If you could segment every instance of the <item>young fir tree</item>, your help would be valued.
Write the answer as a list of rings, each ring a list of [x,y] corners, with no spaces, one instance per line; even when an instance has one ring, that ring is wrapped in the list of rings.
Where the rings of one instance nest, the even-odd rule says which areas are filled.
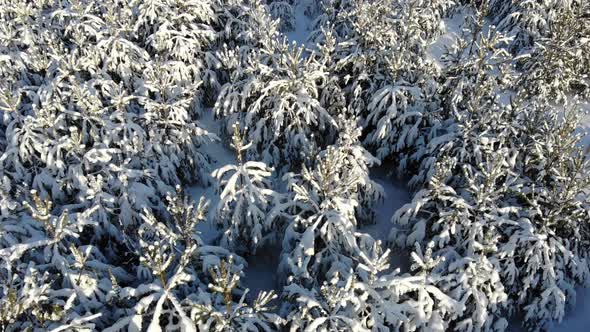
[[[339,269],[330,274],[330,278],[319,287],[309,288],[297,283],[291,283],[284,288],[284,297],[291,302],[286,324],[292,329],[329,331],[339,329],[346,329],[362,331],[419,331],[423,330],[444,331],[450,327],[449,322],[463,310],[462,304],[445,295],[435,284],[442,279],[431,270],[440,262],[432,259],[429,255],[414,254],[416,276],[400,275],[398,270],[388,273],[389,250],[382,254],[379,240],[370,246],[363,248],[359,255],[353,260],[356,267],[348,270]]]
[[[374,239],[363,237],[358,244],[356,232],[359,223],[357,217],[370,219],[372,204],[382,198],[383,188],[369,178],[368,166],[379,163],[358,142],[358,131],[350,127],[342,132],[337,144],[319,153],[319,158],[313,161],[310,167],[304,165],[301,174],[288,173],[284,176],[295,205],[294,218],[287,227],[283,243],[283,256],[280,268],[286,279],[294,280],[304,285],[314,284],[316,280],[322,280],[322,276],[329,275],[341,269],[348,270],[352,263],[351,258],[358,254],[363,246],[372,246]],[[352,126],[351,122],[341,121],[342,126]]]
[[[221,245],[230,249],[245,252],[255,253],[258,248],[266,244],[276,242],[283,227],[274,218],[270,218],[269,213],[274,206],[281,204],[281,195],[272,190],[272,184],[271,177],[273,170],[261,162],[245,161],[243,155],[253,144],[245,144],[239,125],[235,124],[234,128],[232,148],[237,152],[237,165],[228,165],[214,171],[212,176],[219,181],[221,191],[220,198],[214,218],[219,227],[223,232],[221,240]]]
[[[406,230],[391,233],[391,239],[401,246],[411,246],[417,242],[425,245],[432,243],[435,249],[434,255],[445,259],[438,273],[446,276],[444,284],[437,284],[455,299],[463,301],[467,308],[459,320],[462,329],[504,329],[503,313],[525,313],[524,325],[532,329],[544,328],[554,320],[562,320],[568,302],[574,298],[576,285],[586,283],[588,279],[588,266],[584,249],[588,234],[583,220],[587,217],[587,182],[582,180],[588,170],[587,156],[575,146],[578,138],[573,134],[577,123],[571,116],[560,122],[556,111],[539,100],[479,111],[473,122],[460,125],[461,134],[447,144],[446,157],[435,165],[435,172],[424,189],[418,192],[412,202],[395,213],[393,220]]]
[[[524,86],[528,95],[539,95],[554,98],[558,102],[563,103],[571,94],[587,99],[590,95],[590,83],[588,79],[590,64],[590,13],[590,4],[586,5],[564,10],[554,20],[552,24],[551,33],[535,40],[535,47],[522,53],[518,61],[519,69],[523,72],[518,84]]]
[[[144,222],[138,233],[140,238],[139,259],[142,267],[137,269],[137,277],[142,283],[133,287],[120,287],[114,284],[107,296],[107,302],[117,306],[112,315],[118,320],[104,331],[139,330],[146,328],[150,331],[170,330],[175,331],[194,331],[204,328],[224,331],[229,328],[256,327],[272,330],[281,322],[277,316],[267,312],[267,305],[274,298],[273,294],[260,293],[252,308],[245,301],[245,292],[240,290],[239,276],[245,261],[222,248],[204,245],[196,230],[196,225],[205,219],[207,205],[202,200],[196,207],[187,203],[187,199],[180,195],[169,199],[170,223],[159,222],[152,214],[144,214]]]
[[[588,26],[590,18],[590,6],[587,2],[578,0],[554,1],[550,0],[538,1],[509,1],[488,0],[474,3],[476,7],[487,13],[492,24],[497,25],[499,29],[512,38],[507,44],[509,50],[515,55],[522,74],[519,85],[524,85],[533,95],[548,94],[562,103],[568,94],[576,94],[588,96],[588,61],[590,54],[587,50],[589,33]]]
[[[303,48],[292,47],[283,41],[273,40],[272,48],[259,50],[251,49],[246,51],[244,60],[232,75],[231,82],[224,86],[215,107],[216,115],[224,118],[227,126],[237,122],[244,124],[246,138],[253,144],[247,155],[252,159],[262,160],[271,165],[287,169],[298,166],[301,161],[311,156],[314,149],[322,146],[335,136],[336,122],[320,102],[319,98],[323,83],[328,75],[314,56],[303,58]]]

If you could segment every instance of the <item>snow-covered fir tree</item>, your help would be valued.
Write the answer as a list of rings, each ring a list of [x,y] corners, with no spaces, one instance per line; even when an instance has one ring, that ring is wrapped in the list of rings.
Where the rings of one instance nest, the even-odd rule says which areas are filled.
[[[231,80],[223,88],[215,107],[217,117],[223,117],[228,126],[239,122],[245,130],[245,138],[254,145],[248,152],[249,158],[263,161],[273,166],[283,168],[298,167],[301,162],[311,156],[312,152],[330,142],[330,138],[335,136],[337,125],[333,117],[320,102],[319,98],[322,86],[327,77],[325,70],[313,56],[303,58],[303,48],[293,47],[283,41],[277,39],[272,42],[272,49],[248,49],[239,67],[232,74]]]
[[[274,18],[279,20],[281,30],[286,31],[293,30],[296,26],[294,9],[294,5],[296,5],[299,0],[270,0],[268,4],[268,10],[272,16]]]
[[[178,215],[178,210],[190,211],[185,202],[176,204],[176,212],[168,210],[166,200],[178,183],[209,182],[209,157],[199,148],[217,138],[197,125],[203,97],[212,98],[220,86],[214,53],[220,24],[215,14],[221,4],[205,1],[174,1],[124,2],[115,1],[2,2],[0,13],[3,23],[1,53],[2,98],[0,104],[2,136],[0,170],[2,178],[0,231],[2,314],[0,325],[11,330],[96,329],[150,326],[157,330],[163,325],[193,331],[195,322],[188,318],[190,305],[184,304],[187,289],[195,290],[201,285],[201,299],[218,298],[205,304],[222,302],[206,284],[208,269],[217,265],[232,253],[220,248],[203,246],[193,228],[195,222]],[[186,263],[201,258],[204,271],[187,270]],[[141,266],[140,259],[155,269],[151,271]],[[250,314],[242,318],[244,324],[250,324]],[[152,234],[145,239],[137,237],[138,233]],[[193,257],[198,246],[200,258]],[[167,238],[154,240],[154,234]],[[200,274],[204,283],[195,281]],[[269,302],[265,297],[259,307]]]
[[[580,104],[589,102],[590,2],[581,0],[319,0],[0,0],[0,331],[280,331],[451,331],[505,331],[517,316],[527,330],[547,330],[566,316],[581,286],[590,285],[590,164],[580,136]],[[372,167],[409,178],[413,200],[394,214],[389,243],[384,244],[363,231],[378,220],[375,209],[386,193],[372,178]],[[247,287],[260,273],[246,267],[265,249],[277,261],[278,289],[267,289],[252,295]],[[181,188],[215,183],[219,190],[211,205],[203,198],[188,197]],[[284,32],[300,28],[302,13],[313,23],[305,46],[288,41]],[[236,164],[215,166],[225,141],[236,150]],[[449,42],[441,60],[431,47],[433,41]],[[217,224],[221,236],[210,237],[208,221]],[[445,29],[465,19],[459,35]],[[411,267],[395,263],[398,256],[409,256]]]
[[[481,1],[475,1],[474,4],[479,7],[491,17],[493,23],[503,30],[505,30],[515,37],[511,44],[514,50],[520,50],[532,46],[536,41],[553,33],[553,28],[566,28],[564,27],[559,27],[560,16],[572,11],[578,14],[584,14],[584,9],[587,9],[587,4],[579,0],[567,0],[563,1],[545,0],[537,1],[515,0],[510,1],[494,0],[485,0]]]
[[[255,254],[257,249],[265,244],[271,244],[277,242],[284,227],[269,212],[275,207],[283,205],[283,197],[272,189],[271,177],[273,170],[262,162],[250,161],[245,161],[243,155],[253,144],[244,144],[239,125],[235,124],[232,140],[232,147],[237,155],[237,165],[227,165],[213,172],[213,177],[220,182],[220,200],[216,209],[215,218],[216,222],[223,233],[221,240],[221,245],[240,252],[250,252]]]
[[[412,202],[397,212],[392,219],[407,230],[392,233],[391,239],[403,246],[411,246],[416,242],[434,245],[436,256],[445,258],[444,270],[440,273],[455,281],[440,287],[451,290],[457,300],[462,299],[468,304],[462,324],[468,329],[474,327],[483,328],[492,324],[506,327],[502,320],[503,313],[525,312],[525,324],[534,329],[545,327],[552,320],[562,320],[568,302],[574,299],[576,285],[588,283],[587,232],[584,220],[588,218],[587,182],[588,162],[583,152],[576,147],[575,120],[571,116],[560,122],[556,111],[544,105],[547,101],[532,101],[481,112],[471,125],[460,125],[460,134],[446,144],[446,156],[434,166],[435,172],[424,189],[418,192]],[[469,289],[481,281],[479,296]],[[473,281],[464,284],[465,277]]]
[[[234,291],[240,280],[240,276],[231,270],[231,256],[229,264],[222,262],[217,266],[210,270],[213,281],[209,286],[214,293],[219,295],[212,300],[207,298],[205,302],[192,303],[191,317],[197,322],[197,326],[200,330],[225,332],[237,330],[244,331],[276,331],[284,324],[283,320],[277,314],[273,313],[269,303],[278,297],[272,291],[259,293],[252,305],[248,305],[245,300],[246,295],[248,290],[241,295],[237,303],[232,300]]]
[[[301,279],[303,283],[313,283],[316,277],[325,274],[320,271],[350,267],[351,262],[349,257],[360,251],[356,238],[357,217],[369,217],[372,204],[382,198],[383,192],[381,186],[369,179],[367,166],[379,163],[358,142],[358,130],[352,128],[344,131],[336,144],[319,153],[319,158],[313,160],[310,166],[304,165],[300,174],[289,173],[284,176],[295,205],[294,217],[288,226],[283,241],[283,257],[280,270],[291,279]],[[352,122],[341,120],[341,126],[351,126]],[[369,238],[369,246],[375,241]]]
[[[381,245],[378,240],[370,247],[365,248],[354,261],[356,266],[355,270],[340,269],[332,274],[329,280],[324,281],[320,288],[307,288],[296,283],[291,283],[284,288],[284,296],[293,303],[287,317],[287,325],[292,329],[328,331],[336,330],[375,331],[445,331],[450,327],[449,322],[463,310],[463,306],[442,292],[435,284],[439,277],[432,273],[430,265],[437,265],[430,257],[415,255],[416,270],[425,269],[415,276],[400,275],[398,270],[388,273],[389,249],[382,254]]]
[[[444,283],[436,284],[465,305],[465,310],[456,322],[459,329],[503,330],[506,326],[505,314],[524,313],[526,327],[533,329],[545,328],[553,320],[562,320],[568,302],[574,299],[576,285],[588,283],[585,225],[575,220],[587,218],[587,184],[583,179],[587,170],[587,158],[577,146],[575,110],[570,108],[563,119],[543,96],[530,96],[527,90],[511,92],[509,87],[515,76],[509,54],[502,47],[502,43],[510,40],[490,29],[483,31],[484,15],[480,12],[469,22],[471,37],[459,40],[455,49],[447,56],[449,72],[441,90],[443,111],[439,113],[440,123],[446,126],[424,146],[421,169],[411,182],[418,190],[412,202],[397,212],[392,219],[402,227],[402,231],[394,230],[389,238],[399,245],[411,247],[417,242],[433,248],[435,257],[445,258],[436,271],[445,276]],[[547,225],[545,218],[555,218],[569,222]],[[551,203],[568,196],[568,203]],[[505,97],[512,94],[520,96],[507,102]]]
[[[470,144],[465,137],[457,137],[464,126],[483,125],[479,123],[480,114],[486,115],[491,110],[501,108],[505,99],[516,93],[510,89],[514,82],[514,71],[510,61],[509,53],[502,47],[503,43],[510,38],[492,28],[484,32],[485,12],[478,12],[474,15],[466,17],[461,36],[453,46],[448,48],[442,60],[445,64],[437,92],[437,97],[440,101],[437,111],[430,114],[430,126],[424,140],[407,159],[419,164],[409,183],[412,188],[418,189],[435,173],[434,164],[449,154],[448,149],[458,148],[450,143],[454,140],[463,140],[465,144]],[[460,158],[470,158],[475,157],[463,150],[460,154]]]
[[[576,95],[588,99],[590,95],[590,82],[587,78],[590,74],[590,22],[590,4],[587,4],[584,10],[581,8],[564,11],[555,19],[551,33],[547,36],[538,38],[533,49],[523,53],[518,61],[519,68],[523,73],[519,80],[518,84],[526,87],[529,95],[546,95],[562,103],[572,95]]]

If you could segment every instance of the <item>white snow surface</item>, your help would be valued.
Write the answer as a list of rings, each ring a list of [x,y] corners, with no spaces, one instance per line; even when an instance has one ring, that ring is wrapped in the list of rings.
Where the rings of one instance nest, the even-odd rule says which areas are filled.
[[[281,292],[278,287],[277,268],[279,264],[279,260],[280,248],[271,249],[265,248],[253,256],[247,257],[246,258],[248,265],[244,270],[245,276],[241,279],[244,286],[249,289],[249,292],[247,298],[253,301],[261,291],[267,291],[274,290],[276,294]]]
[[[286,33],[286,36],[289,41],[297,43],[298,45],[305,46],[310,29],[311,19],[305,15],[305,5],[303,1],[297,1],[294,10],[295,14],[296,26],[294,30]]]
[[[580,117],[579,133],[583,136],[581,142],[586,148],[590,150],[590,101],[580,105],[582,113]],[[590,309],[589,312],[590,314]]]
[[[456,43],[457,39],[461,34],[464,17],[463,13],[459,11],[450,17],[444,20],[446,31],[445,33],[437,38],[437,40],[430,45],[429,53],[432,59],[436,65],[441,69],[444,65],[442,61],[443,56],[448,48],[452,47]]]
[[[569,332],[588,331],[590,326],[590,288],[582,288],[577,291],[576,301],[568,313],[567,311],[563,321],[548,328],[548,331],[553,332]],[[514,332],[526,332],[520,325],[518,320],[512,319],[509,331]]]
[[[577,293],[577,299],[574,308],[567,314],[563,322],[551,329],[551,331],[558,332],[589,331],[590,323],[590,288],[586,288],[584,289],[579,289]]]
[[[235,163],[235,158],[233,153],[228,148],[224,146],[221,139],[204,147],[203,150],[210,155],[212,159],[213,168],[219,168],[229,164]],[[210,210],[215,208],[219,200],[219,195],[216,186],[212,185],[205,187],[199,185],[187,188],[187,192],[197,203],[202,196],[211,203],[209,206]],[[196,227],[200,233],[201,239],[207,244],[212,244],[220,234],[210,218]],[[203,115],[199,122],[201,127],[217,135],[219,134],[219,124],[214,118],[214,111],[210,109],[203,110]],[[208,216],[213,215],[209,212]]]
[[[387,174],[386,167],[372,169],[370,174],[373,180],[382,186],[385,192],[384,200],[375,207],[375,217],[374,224],[368,225],[360,228],[359,231],[368,233],[374,238],[381,241],[384,245],[387,241],[391,229],[396,226],[392,223],[391,218],[397,210],[407,203],[411,202],[411,196],[404,182],[400,180],[393,180]],[[390,268],[393,269],[399,268],[402,273],[409,271],[409,256],[407,252],[399,249],[392,249],[390,256]]]

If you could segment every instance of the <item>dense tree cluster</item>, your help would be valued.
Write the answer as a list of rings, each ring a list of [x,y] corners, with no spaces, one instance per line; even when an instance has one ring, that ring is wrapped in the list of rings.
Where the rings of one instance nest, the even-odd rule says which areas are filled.
[[[534,90],[533,95],[526,85],[520,91],[513,88],[515,82],[520,83],[529,72],[521,73],[504,44],[512,39],[490,27],[484,29],[484,13],[482,9],[469,22],[470,30],[446,56],[447,63],[440,92],[441,104],[437,122],[444,125],[439,134],[424,144],[421,164],[410,183],[418,190],[413,201],[395,213],[392,220],[403,227],[392,232],[389,239],[401,246],[413,247],[416,243],[433,248],[434,255],[445,260],[434,271],[446,276],[444,283],[436,285],[453,294],[465,304],[460,323],[471,329],[495,329],[506,325],[504,318],[507,314],[520,313],[524,315],[524,325],[532,329],[546,328],[551,321],[563,319],[568,303],[575,301],[575,286],[588,284],[590,267],[587,260],[589,250],[588,221],[590,216],[587,179],[590,165],[576,133],[579,109],[567,102],[561,111],[550,103],[551,89]]]
[[[533,94],[549,95],[555,98],[565,99],[567,94],[584,94],[587,99],[589,92],[589,84],[588,79],[590,64],[589,53],[583,50],[588,48],[590,41],[590,5],[587,1],[575,0],[556,1],[550,0],[537,1],[515,0],[510,1],[496,0],[481,1],[482,10],[489,14],[491,22],[507,33],[511,38],[507,48],[514,54],[521,58],[519,65],[524,73],[520,79],[522,85]]]
[[[140,0],[0,0],[0,331],[165,331],[338,331],[505,331],[510,316],[521,315],[526,329],[541,330],[564,318],[579,286],[590,284],[590,163],[580,142],[577,101],[590,97],[590,7],[586,1],[453,0]],[[387,244],[362,230],[375,221],[374,206],[385,199],[384,189],[369,176],[371,167],[383,167],[408,178],[414,199],[394,214]],[[263,250],[278,257],[276,290],[250,296],[241,281],[247,261]],[[434,59],[429,46],[447,32],[445,23],[451,15],[464,16],[463,30],[441,59]],[[298,7],[313,20],[307,46],[289,42],[282,33],[295,28]],[[219,200],[213,207],[204,199],[192,201],[181,187],[194,184],[216,186]],[[216,166],[206,147],[214,141],[233,148],[236,163]],[[204,241],[197,225],[212,220],[222,233],[211,244]],[[391,266],[392,249],[411,256],[410,272]],[[199,117],[213,113],[221,132],[211,133]]]
[[[280,321],[264,311],[272,295],[264,295],[251,307],[245,307],[236,296],[242,260],[222,247],[210,247],[202,242],[194,229],[205,213],[203,203],[195,211],[176,189],[179,184],[211,182],[209,158],[201,146],[219,138],[200,127],[197,120],[207,100],[215,99],[228,74],[224,72],[222,47],[260,40],[251,21],[260,17],[250,11],[264,9],[256,2],[253,9],[239,1],[42,1],[3,1],[0,5],[2,37],[0,74],[2,78],[0,175],[2,179],[0,235],[1,325],[3,330],[74,330],[84,328],[119,330],[195,330],[195,325],[223,330],[228,326],[271,326]],[[232,259],[233,265],[214,273],[221,263]]]

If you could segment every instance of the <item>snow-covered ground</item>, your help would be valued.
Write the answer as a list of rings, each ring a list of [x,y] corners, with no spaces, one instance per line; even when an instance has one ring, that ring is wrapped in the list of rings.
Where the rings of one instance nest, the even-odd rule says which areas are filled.
[[[577,299],[574,307],[566,316],[563,322],[550,330],[560,332],[588,331],[590,328],[590,288],[586,288],[584,289],[579,289],[577,295]]]
[[[295,7],[295,14],[296,26],[294,30],[286,33],[286,36],[290,42],[295,42],[299,45],[305,45],[309,32],[309,28],[311,23],[311,19],[305,15],[305,8],[303,3],[299,2]]]
[[[570,308],[570,311],[566,313],[564,320],[560,324],[556,324],[547,330],[551,332],[575,332],[588,331],[590,328],[590,288],[580,288],[577,293],[576,303],[573,304],[573,308]],[[520,326],[520,322],[515,319],[511,321],[509,332],[523,332],[527,331]]]
[[[204,151],[210,155],[213,159],[212,163],[216,169],[229,164],[235,163],[235,158],[232,152],[223,145],[223,143],[219,140],[204,147]],[[209,187],[197,186],[187,187],[187,192],[197,203],[202,196],[210,202],[210,209],[214,209],[219,200],[219,196],[214,185],[207,186]],[[198,225],[197,229],[201,234],[202,240],[208,244],[213,243],[215,239],[220,233],[216,228],[211,219]],[[207,108],[199,121],[201,127],[217,135],[219,134],[219,124],[215,121],[213,110]]]
[[[275,248],[275,250],[271,250],[267,249],[252,256],[246,258],[248,265],[244,270],[245,276],[242,280],[243,286],[249,289],[248,298],[253,300],[261,291],[268,291],[273,290],[277,293],[280,293],[280,289],[278,289],[277,276],[277,269],[279,262],[280,248]]]
[[[451,47],[455,44],[458,37],[461,33],[463,21],[463,15],[459,12],[449,18],[445,19],[445,26],[446,32],[437,38],[435,42],[430,45],[429,53],[433,61],[441,68],[443,67],[442,59],[447,49]]]
[[[585,103],[580,105],[580,107],[582,112],[580,120],[579,131],[583,136],[581,143],[588,149],[590,149],[590,102]]]
[[[371,175],[372,179],[383,187],[385,194],[385,199],[375,207],[375,223],[361,228],[360,231],[369,233],[372,237],[385,243],[388,239],[389,234],[393,226],[391,219],[394,213],[405,204],[411,201],[411,196],[403,181],[392,180],[387,174],[387,166],[379,168],[371,169]],[[404,251],[393,249],[391,255],[390,268],[394,269],[399,268],[402,273],[409,271],[409,255]]]

